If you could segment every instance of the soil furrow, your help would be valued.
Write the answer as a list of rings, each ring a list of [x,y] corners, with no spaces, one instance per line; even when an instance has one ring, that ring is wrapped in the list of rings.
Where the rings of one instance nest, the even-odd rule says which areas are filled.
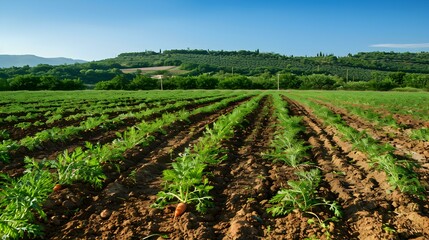
[[[369,134],[375,139],[385,143],[388,143],[395,147],[397,150],[396,154],[400,155],[404,157],[410,156],[421,163],[424,163],[427,158],[429,158],[429,142],[426,142],[415,140],[410,139],[408,132],[403,130],[398,130],[391,127],[383,127],[382,129],[378,129],[375,125],[359,117],[354,116],[350,114],[344,109],[334,106],[331,104],[316,100],[318,104],[328,107],[330,110],[336,114],[339,114],[346,123],[357,130],[361,131],[365,130]]]
[[[201,136],[206,126],[211,124],[219,117],[230,112],[243,101],[240,101],[232,104],[228,107],[211,114],[201,114],[190,118],[190,123],[179,123],[170,127],[167,136],[157,136],[156,142],[145,148],[137,148],[126,152],[126,166],[119,176],[110,176],[111,182],[100,192],[90,193],[88,200],[77,207],[83,209],[71,216],[61,219],[63,213],[54,209],[49,212],[52,220],[47,223],[48,228],[55,229],[58,223],[61,230],[47,235],[51,239],[106,239],[126,239],[132,236],[146,236],[155,229],[163,226],[151,226],[157,222],[152,217],[160,214],[161,210],[149,208],[156,198],[156,193],[162,189],[162,171],[167,168],[168,163],[180,153],[183,149]],[[69,198],[70,193],[62,193],[53,197],[55,201]],[[82,186],[70,190],[76,196],[87,194],[82,191]],[[164,221],[170,226],[170,215]],[[172,211],[168,207],[165,211]]]
[[[313,146],[312,153],[323,172],[326,181],[330,186],[330,190],[338,195],[338,200],[342,205],[344,213],[342,224],[337,224],[337,228],[335,233],[339,239],[345,239],[356,238],[363,239],[367,238],[384,239],[389,239],[389,235],[383,232],[383,219],[373,215],[374,212],[388,212],[388,209],[383,209],[383,206],[389,206],[389,201],[386,201],[385,191],[387,186],[383,177],[379,178],[378,174],[374,175],[364,163],[365,159],[363,155],[356,152],[348,152],[350,151],[345,144],[326,128],[304,107],[293,101],[289,100],[291,108],[291,113],[299,115],[304,115],[304,121],[307,128],[308,142]],[[348,150],[346,153],[344,149]]]
[[[158,112],[142,119],[138,119],[132,118],[126,119],[107,130],[103,128],[98,127],[92,130],[81,132],[78,137],[73,137],[65,142],[54,142],[50,141],[42,144],[43,146],[35,150],[31,151],[24,147],[22,147],[15,151],[12,151],[10,155],[11,160],[9,164],[4,164],[0,163],[0,168],[1,172],[4,172],[11,176],[15,176],[21,174],[25,169],[23,160],[26,155],[37,159],[54,159],[66,149],[71,152],[78,147],[84,146],[86,142],[104,144],[109,142],[117,138],[117,133],[122,133],[129,127],[134,125],[142,121],[150,121],[162,116],[163,113],[176,111],[182,108],[175,108]],[[212,101],[208,103],[186,105],[183,109],[185,109],[189,111],[212,104]]]
[[[323,125],[317,118],[312,115],[311,111],[295,102],[290,100],[291,105],[298,110],[292,110],[308,116],[303,118],[308,126],[314,132],[308,141],[316,148],[322,146],[326,149],[320,152],[328,154],[318,160],[320,166],[322,166],[327,181],[331,187],[331,191],[336,192],[341,203],[344,209],[343,228],[339,228],[339,235],[354,238],[365,239],[369,238],[376,239],[384,239],[409,238],[423,236],[427,236],[428,231],[424,229],[424,223],[428,220],[426,206],[418,200],[409,197],[401,193],[396,190],[392,191],[387,182],[387,178],[385,173],[381,173],[371,169],[366,161],[365,155],[359,152],[352,150],[352,146],[348,143],[344,142],[336,136],[336,131],[330,127],[323,127]],[[414,215],[419,216],[412,220],[408,217],[405,225],[403,215],[407,216]],[[388,229],[396,230],[394,232]]]
[[[386,109],[383,109],[383,106],[371,106],[367,104],[358,104],[351,102],[350,102],[345,101],[341,103],[351,106],[361,108],[365,110],[370,110],[382,116],[389,117],[391,116],[396,122],[397,123],[401,125],[406,127],[408,129],[417,129],[423,127],[429,127],[429,122],[423,120],[413,115],[396,113],[392,114],[392,112]],[[320,97],[320,96],[317,98],[322,99],[329,101],[329,99],[328,98]],[[415,109],[413,110],[419,112],[417,111],[419,110]]]
[[[241,134],[236,134],[239,138],[233,140],[235,148],[229,150],[229,158],[221,168],[214,170],[215,182],[221,198],[220,213],[213,226],[214,239],[259,239],[263,237],[267,222],[268,217],[265,210],[266,199],[270,198],[273,193],[269,191],[271,183],[269,177],[269,172],[272,164],[263,159],[261,153],[266,152],[275,130],[274,124],[275,120],[272,115],[271,99],[264,98],[261,102],[259,108],[255,111],[259,114],[251,118],[253,119],[250,124]],[[219,179],[221,173],[225,179]],[[219,176],[215,173],[219,171]]]
[[[211,193],[214,198],[215,206],[211,208],[204,215],[195,214],[195,209],[191,209],[174,222],[165,224],[152,225],[147,234],[160,233],[167,233],[171,239],[228,239],[228,235],[232,230],[234,223],[238,228],[239,224],[242,228],[236,229],[238,234],[244,234],[247,239],[254,237],[245,231],[251,230],[261,236],[262,224],[259,215],[266,212],[258,206],[257,201],[265,196],[267,182],[263,177],[268,175],[266,168],[259,162],[260,156],[260,152],[269,141],[270,131],[262,124],[267,121],[268,116],[267,113],[261,115],[261,110],[265,106],[266,98],[264,98],[258,108],[248,116],[243,124],[241,129],[237,129],[234,138],[223,143],[228,152],[228,159],[216,166],[209,168],[207,172],[212,173],[212,177],[210,177],[210,184],[215,186]],[[241,225],[243,221],[240,214],[246,211],[252,211],[247,223]],[[173,214],[174,208],[166,208],[163,213],[154,216],[158,216],[167,213],[170,218]],[[249,171],[252,173],[250,177],[246,175]],[[256,142],[255,148],[249,147]],[[258,130],[252,131],[257,125]],[[253,206],[248,209],[250,202]],[[255,183],[260,186],[255,188]],[[156,217],[150,221],[156,221]]]

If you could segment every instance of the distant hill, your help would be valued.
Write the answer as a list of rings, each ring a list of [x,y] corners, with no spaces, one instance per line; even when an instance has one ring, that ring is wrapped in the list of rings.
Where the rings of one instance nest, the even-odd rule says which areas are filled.
[[[0,55],[0,68],[7,68],[15,66],[16,67],[21,67],[27,65],[31,67],[36,66],[40,64],[59,65],[64,64],[85,63],[86,61],[82,60],[78,60],[67,58],[60,57],[56,58],[46,58],[33,55]]]
[[[221,70],[225,72],[233,72],[249,75],[257,75],[263,73],[267,70],[273,72],[284,70],[300,75],[306,75],[316,73],[321,73],[339,76],[345,79],[356,80],[363,80],[367,81],[373,78],[374,73],[383,77],[393,72],[399,72],[429,74],[429,52],[413,53],[377,52],[369,52],[361,53],[339,57],[329,54],[320,53],[313,57],[295,56],[287,56],[274,53],[261,53],[258,51],[248,51],[244,50],[236,51],[185,50],[166,50],[161,53],[152,51],[128,53],[123,53],[114,58],[97,61],[96,63],[110,65],[116,64],[126,68],[132,68],[162,66],[181,66],[182,70],[194,71],[197,74],[208,72],[216,72]]]
[[[233,51],[193,50],[168,50],[156,52],[150,51],[119,54],[117,57],[96,61],[86,62],[78,64],[73,63],[82,61],[63,58],[41,58],[29,55],[17,56],[0,55],[0,90],[2,80],[8,80],[17,76],[25,75],[54,77],[60,79],[78,79],[86,84],[95,84],[101,81],[108,81],[124,73],[133,73],[139,68],[143,74],[150,75],[164,74],[168,76],[197,76],[205,73],[211,75],[229,73],[239,74],[267,79],[271,76],[281,73],[292,73],[298,76],[317,74],[323,74],[337,76],[347,81],[361,81],[380,80],[393,76],[399,77],[414,74],[422,75],[421,83],[429,79],[429,52],[409,53],[381,52],[367,52],[337,56],[320,52],[315,56],[289,56],[273,53],[244,50]],[[12,65],[18,66],[27,65],[31,67],[7,68]],[[31,62],[27,59],[38,59],[38,62]],[[54,66],[53,64],[65,64],[69,65]],[[33,66],[41,63],[46,63],[45,65]],[[127,78],[134,78],[130,74]],[[18,63],[17,59],[21,59]]]

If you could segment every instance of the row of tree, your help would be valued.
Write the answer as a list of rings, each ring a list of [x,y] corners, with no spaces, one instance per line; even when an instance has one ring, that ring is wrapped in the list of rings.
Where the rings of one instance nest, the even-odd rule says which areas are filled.
[[[79,79],[65,79],[61,80],[53,76],[39,76],[28,74],[26,75],[19,75],[9,79],[0,79],[0,90],[6,91],[7,90],[78,90],[85,89],[83,82]]]
[[[351,81],[347,82],[342,78],[335,76],[322,74],[302,75],[298,75],[290,73],[281,73],[273,75],[268,72],[257,77],[248,77],[243,75],[221,74],[212,75],[204,74],[198,76],[178,77],[165,77],[161,80],[138,74],[136,75],[125,74],[119,75],[111,80],[99,82],[95,86],[96,89],[109,90],[142,90],[161,89],[161,84],[163,89],[277,89],[278,86],[281,89],[311,89],[332,90],[336,89],[355,90],[376,90],[385,91],[400,87],[429,88],[429,75],[408,74],[400,73],[393,73],[386,77],[382,78],[378,75],[374,75],[374,79],[370,81],[359,81],[355,82]]]
[[[317,89],[332,90],[336,89],[355,90],[378,90],[385,91],[400,87],[409,87],[425,89],[429,89],[429,75],[415,74],[410,74],[401,72],[391,73],[387,75],[376,74],[372,74],[370,81],[347,81],[346,79],[335,76],[323,74],[299,75],[284,71],[280,72],[272,72],[268,70],[257,76],[247,76],[239,74],[221,73],[211,74],[202,74],[195,76],[171,76],[167,72],[163,72],[162,79],[153,78],[148,75],[142,75],[140,71],[133,74],[127,74],[119,73],[109,80],[104,81],[100,81],[95,84],[95,89],[114,90],[148,90],[161,88],[161,80],[163,89],[275,89],[278,87],[282,89]],[[39,76],[32,74],[25,74],[6,79],[0,78],[0,90],[74,90],[85,89],[84,83],[79,79],[61,79],[54,76]]]

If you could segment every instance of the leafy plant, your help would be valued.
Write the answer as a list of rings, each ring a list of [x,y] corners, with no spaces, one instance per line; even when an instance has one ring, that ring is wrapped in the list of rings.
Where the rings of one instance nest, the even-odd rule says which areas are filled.
[[[30,136],[26,136],[19,141],[19,145],[23,146],[27,148],[32,151],[33,150],[37,147],[40,147],[41,141],[41,139],[37,137]]]
[[[54,123],[54,122],[59,120],[62,119],[63,116],[59,113],[56,114],[52,116],[47,120],[46,121],[47,124],[51,124]]]
[[[305,99],[298,98],[307,105],[312,108],[314,113],[325,121],[325,124],[330,124],[337,128],[346,140],[352,142],[354,148],[366,154],[370,165],[378,170],[385,172],[388,178],[389,183],[393,189],[397,188],[401,191],[406,193],[413,194],[421,198],[425,197],[424,196],[425,187],[420,182],[417,175],[414,170],[418,165],[406,160],[397,160],[393,155],[394,147],[388,144],[382,144],[368,135],[365,131],[359,132],[341,121],[331,121],[330,117],[333,113],[326,108]]]
[[[283,162],[290,166],[294,167],[294,168],[300,165],[304,164],[308,164],[310,163],[303,162],[304,158],[308,155],[307,152],[310,146],[304,146],[304,142],[295,140],[286,134],[281,135],[276,135],[276,136],[271,145],[274,149],[263,156],[270,159],[271,159],[275,162]]]
[[[5,162],[9,162],[10,157],[9,153],[10,151],[18,148],[18,146],[16,142],[12,140],[4,140],[0,142],[0,161]]]
[[[376,156],[372,159],[377,163],[377,168],[386,172],[389,183],[393,189],[398,188],[402,192],[413,194],[423,199],[425,198],[424,194],[425,190],[424,186],[420,182],[415,172],[411,169],[417,165],[405,160],[399,161],[390,155],[379,155],[381,156]]]
[[[275,162],[283,162],[290,166],[294,167],[304,164],[309,164],[308,162],[304,162],[304,160],[307,155],[308,146],[304,146],[304,142],[298,139],[299,134],[305,129],[301,124],[302,118],[300,117],[292,117],[288,116],[288,112],[286,108],[284,108],[284,102],[279,95],[274,95],[274,102],[275,110],[274,114],[278,120],[277,124],[278,128],[276,131],[275,136],[271,143],[271,149],[268,153],[264,154],[264,157],[270,159]]]
[[[413,129],[410,134],[411,139],[416,140],[429,141],[429,129],[427,128],[422,128],[418,129]]]
[[[4,117],[4,121],[9,122],[14,122],[19,120],[20,119],[16,116],[14,115],[11,115],[7,116],[5,119]]]
[[[297,181],[288,181],[289,188],[280,190],[269,202],[274,205],[266,210],[274,216],[285,215],[295,210],[299,210],[306,213],[310,213],[310,210],[316,206],[322,205],[329,206],[329,209],[333,211],[335,216],[340,217],[342,214],[339,205],[335,202],[330,202],[326,200],[316,196],[317,191],[316,189],[318,185],[321,180],[320,171],[319,169],[312,169],[309,171],[302,171],[297,173],[299,180]]]
[[[7,130],[0,130],[0,139],[8,139],[10,136]]]
[[[83,122],[79,125],[81,126],[86,130],[90,130],[95,128],[100,125],[107,120],[108,120],[108,115],[103,115],[98,118],[89,117]]]
[[[30,127],[31,127],[31,123],[29,122],[21,122],[19,123],[14,125],[14,127],[20,128],[22,130],[26,129]]]
[[[106,178],[104,174],[101,166],[98,160],[95,156],[90,156],[86,155],[80,147],[74,150],[71,154],[66,149],[62,154],[58,156],[57,160],[51,162],[51,167],[57,169],[57,179],[60,184],[70,184],[75,181],[81,181],[90,183],[93,187],[100,188],[103,182]]]
[[[189,158],[186,153],[177,158],[177,162],[172,163],[172,169],[165,170],[163,173],[163,178],[166,185],[165,190],[158,193],[158,198],[153,207],[162,207],[174,200],[188,204],[195,204],[197,212],[205,212],[207,208],[213,205],[211,196],[209,196],[209,192],[213,187],[208,185],[208,180],[202,176],[206,165],[193,158]]]
[[[35,212],[42,218],[46,218],[46,215],[42,208],[43,203],[52,190],[54,184],[51,174],[45,170],[40,170],[27,171],[21,178],[14,179],[6,175],[0,175],[1,180],[0,205],[2,212],[0,215],[0,233],[3,239],[30,237],[39,237],[42,233],[40,226],[33,223],[36,219]]]
[[[128,177],[129,180],[134,184],[136,184],[137,180],[137,170],[135,169],[131,171]]]
[[[205,212],[208,207],[212,206],[212,198],[208,193],[213,187],[208,185],[208,180],[204,172],[207,164],[217,164],[227,156],[218,156],[221,151],[221,142],[233,136],[235,127],[239,126],[239,123],[243,121],[245,116],[255,109],[261,97],[257,97],[249,102],[238,107],[230,114],[222,116],[214,123],[212,128],[207,127],[203,137],[200,138],[198,143],[194,145],[193,152],[188,148],[180,155],[172,165],[172,169],[165,170],[163,173],[164,184],[165,184],[164,190],[158,193],[158,198],[152,207],[163,207],[167,204],[174,202],[178,202],[186,204],[195,204],[197,212]],[[169,121],[167,117],[166,121]]]
[[[125,150],[119,147],[115,147],[114,142],[110,145],[105,145],[97,144],[95,145],[89,142],[85,142],[85,146],[87,149],[86,154],[90,155],[92,157],[97,158],[101,165],[108,162],[113,164],[112,159],[121,159],[123,158],[122,154]]]

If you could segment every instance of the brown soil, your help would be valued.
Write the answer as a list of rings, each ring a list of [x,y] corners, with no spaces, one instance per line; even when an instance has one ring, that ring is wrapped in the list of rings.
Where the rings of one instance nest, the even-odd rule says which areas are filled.
[[[189,206],[185,213],[173,220],[174,205],[167,206],[164,210],[149,207],[155,202],[158,191],[162,190],[162,171],[169,168],[172,161],[187,147],[197,142],[207,126],[211,126],[221,115],[229,113],[242,101],[234,103],[216,113],[193,115],[188,122],[176,123],[166,128],[167,134],[155,134],[155,141],[148,146],[131,149],[124,154],[125,159],[119,163],[120,173],[106,166],[105,171],[108,177],[102,189],[97,190],[81,183],[65,186],[62,190],[52,193],[44,207],[48,220],[39,220],[45,231],[44,239],[162,239],[166,237],[173,239],[304,239],[308,237],[327,239],[328,232],[333,239],[429,239],[429,205],[427,198],[422,200],[390,189],[386,174],[374,170],[368,163],[365,154],[354,150],[350,143],[343,141],[334,127],[326,126],[304,105],[285,97],[291,115],[302,116],[305,132],[300,136],[310,148],[307,160],[314,164],[300,168],[319,168],[323,176],[317,195],[331,201],[337,201],[343,209],[343,217],[336,221],[327,221],[327,227],[323,228],[317,224],[309,224],[307,220],[316,219],[311,214],[294,211],[286,216],[276,217],[267,214],[266,209],[271,206],[269,200],[281,189],[287,187],[287,181],[294,179],[297,170],[280,163],[274,163],[264,158],[262,153],[268,150],[276,129],[276,120],[273,116],[272,100],[269,96],[262,99],[257,109],[247,117],[242,127],[236,129],[234,137],[222,144],[228,158],[218,165],[209,167],[209,183],[215,188],[211,191],[215,206],[203,214],[198,213],[193,206]],[[366,131],[382,142],[389,142],[388,134],[334,106],[329,106],[354,128]],[[410,146],[400,132],[396,132],[404,152],[413,151],[423,155],[419,147]],[[316,207],[311,210],[323,220],[327,220],[334,215],[325,207]],[[424,167],[418,170],[422,180],[429,184],[427,175],[428,157],[419,160]],[[79,141],[111,141],[101,132],[93,136],[85,136]],[[53,154],[76,145],[59,146]],[[6,168],[13,171],[17,167],[9,164]]]
[[[168,163],[193,141],[197,139],[203,132],[206,125],[209,125],[222,115],[231,111],[241,102],[237,102],[224,109],[212,114],[201,114],[190,119],[190,123],[180,123],[170,127],[167,136],[157,136],[157,140],[148,147],[133,149],[126,153],[125,165],[121,171],[120,175],[111,175],[109,183],[102,191],[87,193],[81,190],[83,186],[71,186],[67,189],[75,189],[74,193],[58,194],[52,195],[51,199],[55,202],[62,202],[74,195],[76,199],[81,199],[81,196],[89,196],[87,202],[78,202],[78,205],[72,207],[82,209],[74,214],[64,215],[64,209],[53,206],[48,210],[51,220],[44,225],[49,229],[55,229],[55,232],[47,231],[50,239],[64,239],[83,238],[90,239],[96,236],[100,238],[109,238],[116,235],[120,238],[128,238],[136,232],[131,225],[140,224],[144,227],[146,219],[141,218],[151,212],[159,212],[159,210],[151,209],[150,205],[156,197],[156,193],[160,190],[162,171],[167,168]],[[131,220],[123,222],[124,217]],[[75,228],[79,225],[85,228]],[[167,222],[171,220],[169,214]],[[128,231],[131,227],[134,230]],[[126,229],[121,228],[126,225]],[[107,218],[104,214],[109,215]]]
[[[428,202],[419,200],[390,189],[385,175],[370,168],[363,153],[353,150],[350,144],[341,140],[333,127],[325,127],[321,121],[315,117],[309,109],[289,99],[292,114],[304,116],[304,120],[307,127],[308,141],[313,147],[312,151],[324,173],[325,180],[329,185],[330,190],[338,195],[338,199],[344,210],[344,216],[335,228],[335,239],[412,239],[420,237],[429,238],[429,231],[425,228],[429,220]]]
[[[396,129],[392,127],[387,126],[382,128],[381,129],[372,123],[365,120],[357,116],[353,115],[349,113],[344,109],[335,106],[331,104],[316,100],[317,104],[323,105],[327,107],[336,114],[339,114],[346,123],[357,130],[361,131],[365,131],[369,134],[375,139],[384,143],[388,143],[396,148],[397,150],[396,154],[406,157],[409,155],[410,156],[417,161],[424,162],[429,156],[429,142],[425,142],[420,140],[414,140],[410,139],[408,130],[400,129]],[[420,127],[418,125],[412,125],[408,128],[415,129]]]
[[[413,129],[417,129],[423,127],[429,127],[429,122],[419,119],[412,115],[402,114],[397,113],[393,114],[387,110],[383,109],[379,107],[366,105],[364,104],[359,104],[348,102],[343,102],[343,103],[363,109],[367,109],[379,114],[382,116],[387,117],[392,116],[399,125],[403,126],[408,129],[410,128]]]
[[[23,160],[25,156],[32,157],[38,159],[54,159],[66,149],[72,151],[78,147],[84,146],[86,142],[105,144],[117,138],[117,132],[122,133],[129,127],[134,125],[143,120],[150,121],[162,116],[168,110],[164,110],[151,115],[142,119],[130,118],[126,119],[122,122],[116,124],[107,130],[103,128],[98,128],[80,133],[78,137],[73,137],[66,142],[53,142],[51,141],[43,143],[41,147],[31,151],[26,148],[22,147],[10,153],[11,163],[5,164],[0,162],[0,173],[5,173],[11,176],[16,176],[22,174],[25,169]],[[190,104],[183,107],[183,109],[190,110],[206,106],[213,103],[215,101],[211,101],[203,104]],[[175,108],[173,109],[169,109],[168,112],[176,111],[180,108]]]
[[[425,142],[420,140],[413,140],[409,138],[409,132],[389,127],[385,127],[381,129],[378,128],[371,123],[364,120],[356,116],[350,114],[345,110],[334,106],[330,104],[319,101],[317,103],[325,106],[335,113],[340,115],[345,122],[354,129],[361,131],[366,131],[369,135],[383,144],[387,143],[394,147],[395,151],[394,153],[398,159],[407,159],[416,163],[419,164],[419,168],[415,170],[418,174],[421,182],[427,187],[429,187],[429,142]]]

